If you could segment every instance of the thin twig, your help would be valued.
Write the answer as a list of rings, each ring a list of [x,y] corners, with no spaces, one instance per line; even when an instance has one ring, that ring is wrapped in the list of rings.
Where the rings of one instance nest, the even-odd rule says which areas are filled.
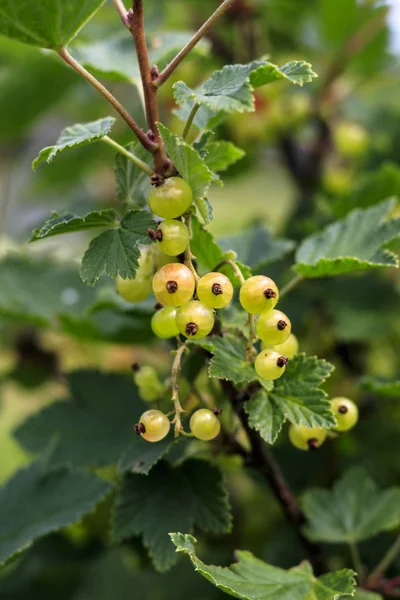
[[[181,366],[181,362],[184,352],[188,351],[188,348],[186,344],[182,344],[175,352],[175,355],[172,367],[171,376],[172,396],[172,400],[174,404],[175,414],[174,418],[172,422],[175,426],[175,437],[177,437],[181,434],[185,434],[182,426],[181,419],[181,415],[184,411],[180,403],[179,396],[179,387],[177,383],[179,373]]]
[[[59,56],[70,66],[91,84],[96,90],[100,92],[121,116],[129,126],[145,149],[152,153],[158,148],[157,144],[150,140],[143,130],[139,126],[133,118],[108,89],[91,74],[78,62],[71,56],[66,48],[64,48],[58,51]]]
[[[371,573],[368,579],[368,585],[373,586],[385,573],[400,552],[400,534],[381,560]],[[399,584],[400,586],[400,579]]]
[[[144,20],[143,0],[133,0],[134,9],[130,21],[130,30],[134,39],[142,82],[147,123],[158,149],[154,153],[154,162],[156,170],[162,176],[169,164],[165,152],[163,142],[158,129],[159,116],[157,94],[157,89],[153,84],[154,74],[151,67],[149,57],[145,33]]]
[[[228,10],[232,6],[236,0],[224,0],[222,3],[213,14],[203,25],[186,45],[165,68],[160,74],[160,75],[153,80],[153,84],[155,87],[159,87],[166,82],[169,77],[170,77],[177,67],[189,53],[207,33],[214,25]]]
[[[151,177],[155,174],[155,171],[150,167],[143,161],[131,152],[119,144],[114,140],[108,136],[103,136],[102,141],[111,147],[121,154],[122,154],[139,168],[146,173]]]
[[[192,108],[184,127],[182,134],[183,141],[184,140],[186,140],[190,131],[192,125],[195,117],[200,107],[200,104],[194,104],[193,108]]]
[[[280,298],[284,297],[284,296],[299,284],[304,279],[302,275],[296,275],[293,279],[286,284],[280,291],[280,295],[279,293]]]
[[[129,29],[130,27],[128,12],[122,0],[114,0],[114,3],[115,7],[121,18],[121,20],[124,26]]]
[[[241,270],[239,267],[233,260],[229,259],[225,259],[219,263],[214,267],[213,271],[219,271],[220,268],[225,265],[229,265],[233,270],[235,275],[239,280],[241,286],[245,281],[245,279]]]

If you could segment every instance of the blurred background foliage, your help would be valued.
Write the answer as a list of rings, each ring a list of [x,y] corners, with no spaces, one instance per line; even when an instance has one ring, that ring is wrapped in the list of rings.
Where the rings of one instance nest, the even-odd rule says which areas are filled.
[[[231,117],[217,128],[218,137],[233,140],[247,155],[226,173],[224,188],[213,187],[209,196],[216,215],[209,229],[226,246],[240,248],[257,272],[268,274],[282,284],[290,278],[291,253],[297,241],[358,206],[368,206],[390,196],[400,196],[400,68],[393,37],[396,13],[390,3],[372,0],[237,0],[236,5],[173,77],[194,87],[223,64],[248,61],[265,54],[277,65],[296,58],[310,61],[320,77],[303,89],[279,83],[256,92],[256,112]],[[94,367],[107,371],[128,372],[133,362],[152,365],[166,376],[170,347],[153,339],[149,325],[154,301],[132,306],[117,298],[112,280],[105,278],[93,289],[85,286],[79,279],[78,263],[88,243],[87,234],[70,234],[27,246],[30,233],[54,210],[82,213],[116,204],[112,151],[98,143],[63,154],[50,166],[42,166],[33,174],[30,164],[40,149],[53,143],[64,126],[109,115],[110,109],[83,80],[49,54],[0,37],[0,478],[2,482],[29,458],[13,438],[12,431],[32,413],[66,394],[63,373],[77,368]],[[398,482],[400,475],[400,409],[396,400],[362,384],[365,374],[392,379],[400,372],[400,279],[394,269],[327,280],[307,281],[284,300],[282,309],[290,313],[301,350],[326,358],[337,367],[326,388],[331,395],[347,395],[358,401],[363,419],[353,433],[311,455],[294,451],[282,433],[274,451],[296,493],[310,485],[328,485],[350,464],[363,464],[382,486]],[[104,507],[64,532],[43,538],[0,576],[0,599],[121,600],[136,597],[158,600],[187,598],[208,600],[222,595],[194,574],[186,561],[165,575],[155,575],[138,539],[120,548],[110,548]],[[266,485],[241,470],[239,460],[219,457],[230,491],[235,521],[232,535],[219,539],[202,538],[202,553],[209,562],[229,563],[235,547],[249,549],[273,564],[288,567],[302,559],[302,553]],[[143,126],[143,112],[131,46],[110,1],[72,44],[72,55],[95,58],[113,91]],[[146,0],[147,29],[155,57],[165,43],[175,49],[216,8],[218,0]],[[160,92],[162,121],[178,133],[183,125],[175,113],[170,81]],[[387,544],[378,539],[361,547],[364,558],[378,559]],[[264,250],[272,238],[282,238],[284,250],[265,263]],[[348,562],[340,547],[329,547],[331,568],[340,568]],[[215,393],[201,370],[195,385],[205,395]],[[129,132],[120,121],[115,129],[119,142],[128,143]],[[188,384],[189,401],[193,407],[199,400]],[[126,75],[112,73],[113,64]]]

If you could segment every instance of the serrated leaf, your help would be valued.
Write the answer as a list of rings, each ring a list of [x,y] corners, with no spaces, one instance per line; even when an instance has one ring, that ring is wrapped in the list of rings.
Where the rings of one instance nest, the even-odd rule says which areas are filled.
[[[205,155],[204,157],[206,164],[211,171],[218,172],[226,171],[229,167],[244,157],[245,152],[236,146],[232,142],[224,141],[215,141],[207,144],[205,148]]]
[[[112,519],[112,533],[114,540],[119,541],[135,535],[142,535],[144,544],[148,549],[156,568],[161,571],[170,568],[177,560],[170,542],[168,534],[171,529],[184,526],[190,531],[195,527],[205,531],[222,534],[230,531],[231,519],[226,490],[220,470],[209,462],[195,459],[190,459],[175,468],[163,461],[158,464],[147,477],[136,475],[126,475],[116,497]]]
[[[91,122],[82,124],[75,124],[64,129],[61,133],[55,145],[42,149],[32,164],[33,170],[36,170],[37,166],[43,162],[49,163],[61,152],[68,149],[80,147],[99,141],[111,131],[112,127],[115,122],[115,118],[111,117],[108,117]]]
[[[135,276],[140,255],[140,244],[151,244],[148,232],[148,228],[154,228],[155,224],[150,213],[143,210],[130,210],[125,214],[118,227],[105,231],[93,239],[84,255],[80,272],[83,280],[89,285],[93,286],[104,271],[111,277],[115,278],[118,274],[124,279],[128,278],[133,279]]]
[[[182,178],[188,182],[192,189],[195,203],[205,223],[209,223],[212,218],[212,212],[206,196],[208,189],[214,178],[212,171],[207,166],[205,162],[194,148],[175,135],[165,126],[160,123],[158,125],[168,155],[173,161],[179,172]]]
[[[248,400],[244,405],[245,412],[247,412],[249,425],[258,431],[263,439],[269,444],[273,444],[276,440],[280,432],[285,421],[285,415],[280,408],[269,395],[266,390],[261,389]]]
[[[295,270],[305,277],[320,277],[337,275],[350,272],[378,267],[398,267],[398,261],[396,256],[383,247],[391,241],[400,236],[400,219],[388,220],[388,216],[394,205],[394,200],[388,200],[364,210],[358,208],[352,212],[344,219],[331,224],[320,233],[311,236],[305,239],[297,250]]]
[[[128,446],[118,462],[118,471],[122,473],[129,472],[136,474],[142,474],[147,475],[155,464],[169,452],[173,443],[173,438],[169,435],[158,443],[148,443],[144,446],[142,437],[135,435],[131,440]]]
[[[196,570],[211,583],[229,595],[245,600],[319,600],[336,600],[344,596],[353,596],[355,592],[355,573],[349,569],[345,569],[316,578],[309,563],[303,562],[297,567],[287,570],[272,566],[246,551],[236,551],[238,562],[228,567],[220,567],[203,563],[196,555],[194,545],[196,541],[191,535],[176,533],[170,533],[171,539],[176,547],[176,551],[188,554]]]
[[[61,2],[52,0],[12,0],[3,0],[0,9],[0,34],[10,37],[24,43],[51,49],[60,49],[67,45],[75,36],[106,0],[65,0]]]
[[[253,366],[246,361],[246,340],[242,339],[236,335],[231,334],[227,334],[223,337],[214,336],[199,340],[194,340],[190,342],[199,345],[213,354],[213,358],[210,360],[209,369],[209,375],[216,378],[229,380],[235,383],[247,383],[257,380],[258,378]]]
[[[141,207],[146,206],[149,193],[151,189],[151,185],[149,176],[123,155],[118,153],[115,160],[116,192],[116,200],[121,204],[134,204]],[[150,166],[152,166],[152,155],[139,144],[133,143],[127,146],[128,151],[132,152],[140,159]]]
[[[132,40],[124,31],[115,35],[87,43],[76,44],[72,51],[73,56],[82,64],[91,71],[104,77],[118,81],[136,84],[140,83],[140,72],[138,63],[135,55],[132,51]],[[148,40],[149,58],[151,65],[156,64],[161,71],[175,55],[193,36],[192,32],[178,31],[180,32],[169,31],[165,32],[150,33]],[[200,44],[196,46],[195,52],[207,53],[209,46],[207,40],[201,40]]]
[[[371,376],[365,376],[362,380],[362,386],[363,388],[383,396],[398,397],[400,398],[400,379],[392,381],[377,377]]]
[[[226,251],[234,249],[237,254],[239,260],[249,266],[254,271],[258,271],[270,263],[279,260],[292,251],[295,246],[295,242],[291,240],[283,238],[274,238],[271,233],[265,226],[261,225],[235,235],[220,238],[218,242],[222,249]]]
[[[196,90],[189,88],[184,82],[180,81],[173,86],[175,99],[179,106],[189,102],[205,106],[214,113],[224,112],[228,113],[237,112],[243,113],[254,110],[254,104],[253,89],[271,83],[280,79],[286,79],[294,83],[301,85],[316,76],[309,64],[303,61],[293,61],[280,68],[266,61],[258,60],[245,65],[228,65],[217,71]]]
[[[52,457],[54,463],[68,463],[79,466],[88,465],[100,466],[114,464],[121,458],[125,468],[133,468],[137,472],[147,473],[151,467],[166,451],[165,444],[151,444],[153,453],[149,454],[149,444],[133,432],[133,426],[139,419],[145,407],[138,397],[137,392],[130,378],[121,376],[90,371],[77,371],[67,376],[71,397],[66,401],[57,401],[29,418],[15,430],[14,435],[20,444],[29,451],[42,452],[51,438],[56,442]]]
[[[308,525],[305,531],[310,539],[331,543],[351,543],[361,541],[374,536],[381,532],[393,530],[400,525],[400,487],[393,487],[383,491],[379,490],[364,468],[353,468],[347,472],[334,486],[332,490],[315,489],[305,493],[303,500],[303,507],[306,514]]]
[[[54,469],[50,469],[43,458],[16,473],[0,491],[0,512],[2,516],[0,527],[0,564],[9,557],[30,545],[35,539],[74,523],[84,515],[92,511],[95,507],[111,488],[109,483],[76,469],[70,469],[64,466]]]
[[[32,242],[56,235],[93,229],[94,228],[102,228],[109,227],[117,223],[117,215],[113,208],[101,211],[93,211],[81,217],[72,213],[57,214],[57,212],[53,212],[50,218],[46,221],[42,227],[34,230],[29,242]]]

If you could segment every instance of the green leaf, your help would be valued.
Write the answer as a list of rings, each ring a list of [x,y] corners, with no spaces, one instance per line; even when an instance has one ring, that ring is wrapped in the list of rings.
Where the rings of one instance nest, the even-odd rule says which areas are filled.
[[[232,142],[224,141],[215,141],[217,142],[212,142],[206,145],[205,152],[206,150],[205,160],[206,164],[211,171],[216,172],[226,171],[229,167],[244,157],[245,153],[244,151],[237,147]]]
[[[198,345],[205,349],[213,354],[213,358],[210,360],[208,372],[210,377],[212,377],[229,380],[235,383],[247,383],[257,380],[258,378],[253,366],[246,362],[246,340],[242,339],[236,335],[228,334],[223,337],[213,336],[198,341],[194,340],[191,343]]]
[[[64,466],[56,469],[50,469],[43,458],[16,473],[12,478],[0,491],[0,512],[2,516],[0,528],[0,563],[30,545],[35,539],[74,523],[84,515],[92,511],[111,488],[110,484],[92,475],[87,474],[76,469],[70,469]]]
[[[112,519],[112,533],[114,540],[118,542],[134,535],[142,535],[144,544],[148,549],[156,568],[161,571],[171,567],[177,559],[169,540],[168,534],[171,529],[184,526],[190,531],[195,527],[205,531],[221,534],[229,532],[231,527],[231,518],[227,495],[220,470],[209,462],[195,459],[189,459],[179,466],[173,467],[164,461],[159,463],[147,477],[139,475],[126,475],[116,497]]]
[[[158,125],[168,155],[173,161],[179,172],[182,178],[188,182],[192,189],[194,197],[194,201],[205,223],[209,223],[212,218],[212,213],[211,208],[206,198],[207,191],[214,178],[214,175],[200,155],[194,148],[175,135],[165,126],[160,123]]]
[[[371,592],[365,590],[360,588],[357,588],[355,597],[355,600],[384,600],[382,596],[378,594]]]
[[[118,81],[136,84],[140,83],[140,71],[136,57],[132,50],[132,40],[124,31],[115,35],[106,37],[87,43],[78,43],[72,50],[73,56],[82,64],[91,71],[104,77]],[[161,71],[175,55],[194,35],[190,32],[178,31],[180,32],[169,31],[165,32],[150,33],[148,41],[150,64],[156,64]],[[207,40],[203,40],[196,47],[195,52],[205,54],[209,48]]]
[[[0,34],[10,37],[24,43],[51,49],[60,49],[67,45],[100,7],[105,0],[62,0],[62,2],[51,0],[11,0],[3,0],[0,10]]]
[[[124,155],[117,153],[115,161],[116,189],[116,199],[119,204],[134,204],[141,207],[146,206],[149,193],[151,189],[150,177],[144,171],[140,169],[131,161],[127,159]],[[152,167],[152,156],[141,144],[132,143],[127,146],[127,150],[133,153],[147,164]]]
[[[329,543],[351,543],[361,541],[374,536],[381,532],[393,530],[400,525],[400,487],[393,487],[383,491],[379,490],[364,468],[353,468],[346,473],[334,486],[332,490],[315,489],[306,493],[303,499],[303,506],[308,522],[306,532],[311,539]]]
[[[385,396],[396,397],[400,397],[400,379],[391,381],[382,378],[371,376],[365,376],[362,380],[362,387],[377,394]]]
[[[188,554],[196,571],[224,592],[232,596],[245,600],[310,600],[336,600],[344,596],[353,596],[355,592],[355,573],[349,569],[345,569],[316,578],[309,563],[305,562],[292,569],[286,570],[271,566],[247,551],[236,551],[238,562],[228,567],[220,567],[203,563],[196,555],[194,545],[196,541],[191,535],[176,533],[170,533],[171,539],[176,547],[176,551]]]
[[[55,145],[42,149],[32,164],[33,170],[36,170],[37,166],[43,162],[50,163],[58,153],[62,152],[67,149],[84,146],[100,140],[110,132],[115,121],[114,117],[106,117],[92,122],[81,124],[75,124],[64,129],[61,133]]]
[[[237,254],[239,260],[245,264],[250,266],[253,271],[258,271],[270,263],[280,260],[286,255],[294,249],[296,243],[291,240],[283,238],[273,238],[272,234],[265,226],[261,225],[235,235],[225,237],[218,240],[219,244],[224,251],[234,249]]]
[[[364,210],[360,209],[354,210],[344,219],[331,224],[320,233],[311,236],[305,239],[297,250],[295,270],[305,277],[319,277],[330,276],[382,266],[387,267],[398,267],[397,257],[391,252],[385,249],[384,246],[400,235],[400,219],[388,220],[388,216],[394,206],[394,200],[388,200]]]
[[[34,230],[32,236],[29,241],[32,242],[56,235],[93,229],[94,228],[102,228],[111,226],[117,224],[117,215],[113,208],[101,211],[93,211],[81,217],[71,213],[58,214],[57,212],[53,212],[50,218],[46,221],[42,227]]]
[[[66,463],[81,466],[92,465],[96,466],[111,465],[121,459],[122,469],[132,469],[136,472],[147,473],[151,467],[166,451],[167,442],[158,444],[148,444],[133,432],[133,426],[139,419],[146,406],[138,398],[137,392],[130,378],[111,374],[105,374],[89,371],[77,371],[67,376],[71,397],[66,401],[59,401],[54,403],[28,418],[14,433],[17,440],[26,449],[33,452],[42,452],[51,438],[56,442],[52,457],[53,463]]]
[[[118,274],[124,279],[128,278],[133,279],[137,270],[140,253],[140,244],[151,244],[147,229],[156,226],[150,213],[143,210],[130,210],[125,214],[118,227],[105,231],[93,239],[83,257],[81,271],[81,277],[87,284],[93,286],[104,271],[111,277],[115,278]]]
[[[173,86],[175,99],[179,106],[189,102],[204,105],[214,113],[224,112],[228,113],[237,112],[250,112],[254,110],[254,102],[253,89],[282,79],[286,79],[301,86],[305,82],[311,81],[316,76],[309,64],[303,61],[293,61],[280,68],[265,61],[258,60],[245,65],[228,65],[217,71],[196,90],[189,88],[184,82],[180,81]]]
[[[250,426],[257,430],[267,443],[273,444],[276,440],[286,418],[293,423],[310,427],[316,426],[329,427],[335,426],[336,422],[330,408],[330,402],[325,392],[318,388],[333,370],[333,366],[326,361],[300,354],[291,359],[284,375],[275,381],[271,391],[261,390],[252,396],[244,405],[245,410],[248,415]]]

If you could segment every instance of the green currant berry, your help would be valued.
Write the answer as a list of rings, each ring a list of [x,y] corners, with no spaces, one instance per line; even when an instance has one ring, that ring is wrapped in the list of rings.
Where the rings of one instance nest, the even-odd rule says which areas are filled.
[[[189,233],[187,227],[180,221],[172,219],[167,219],[159,224],[157,230],[149,229],[149,234],[152,240],[156,242],[160,250],[165,254],[169,256],[176,256],[182,253],[187,249],[189,242]]]
[[[122,279],[119,275],[116,280],[116,284],[117,290],[121,297],[128,302],[135,303],[142,302],[150,295],[152,288],[152,282],[151,277],[137,277],[134,279]]]
[[[262,341],[261,348],[264,350],[273,350],[280,353],[285,356],[289,359],[293,358],[294,355],[298,353],[299,348],[299,344],[297,339],[295,335],[291,333],[288,338],[283,344],[277,345],[270,345]]]
[[[169,256],[167,255],[159,249],[158,245],[154,245],[153,244],[152,249],[154,253],[154,261],[155,269],[158,270],[162,267],[168,264],[170,264],[178,262],[178,260],[176,256]]]
[[[153,251],[152,247],[143,247],[141,250],[141,254],[138,260],[138,268],[136,273],[136,277],[144,277],[148,278],[153,276],[155,270],[154,267],[154,258]]]
[[[193,413],[190,419],[190,428],[192,433],[196,438],[204,441],[208,441],[213,439],[219,434],[221,426],[219,420],[214,412],[207,409],[200,409]]]
[[[147,442],[156,442],[161,440],[166,437],[170,429],[170,422],[166,415],[160,411],[152,409],[144,412],[140,418],[139,423],[135,427],[135,431],[143,437]]]
[[[291,332],[291,323],[287,316],[281,311],[274,309],[260,315],[257,321],[256,330],[257,336],[264,342],[274,346],[276,345],[280,345],[287,341]]]
[[[149,205],[153,213],[163,218],[172,219],[179,217],[185,213],[192,203],[193,199],[192,189],[186,181],[178,177],[170,177],[160,185],[153,187],[149,195],[148,200]]]
[[[138,388],[140,397],[147,402],[152,402],[160,398],[164,391],[164,387],[158,376],[157,372],[153,367],[146,365],[142,367],[137,367],[135,364],[133,378]]]
[[[265,380],[272,381],[282,376],[285,371],[288,361],[287,357],[283,356],[278,352],[274,351],[268,351],[262,350],[257,356],[255,362],[255,369],[258,375]]]
[[[165,306],[179,306],[189,301],[193,296],[195,289],[195,281],[192,273],[189,268],[182,264],[178,263],[171,263],[164,266],[156,272],[153,278],[153,291],[158,301]]]
[[[260,314],[275,307],[279,299],[279,291],[274,281],[266,276],[260,275],[251,277],[245,281],[240,290],[239,300],[245,311],[252,314]]]
[[[303,450],[315,450],[323,444],[327,436],[327,430],[323,428],[317,427],[308,428],[306,427],[292,424],[289,429],[289,438],[292,444],[297,448]]]
[[[368,134],[366,130],[356,123],[347,122],[343,122],[338,124],[334,130],[334,144],[339,153],[345,158],[354,159],[364,155],[368,147]]]
[[[184,304],[177,310],[176,317],[176,323],[181,334],[191,339],[198,339],[207,336],[211,331],[214,325],[214,311],[200,301],[191,301]]]
[[[153,333],[158,337],[162,339],[166,339],[175,337],[179,335],[179,330],[176,324],[176,307],[172,306],[167,306],[157,311],[153,316],[151,321],[151,325]]]
[[[336,432],[344,432],[349,430],[355,426],[358,421],[359,414],[357,405],[351,400],[344,397],[337,397],[332,399],[332,410],[336,418],[338,424],[335,429]]]
[[[233,287],[231,281],[224,274],[217,272],[211,272],[200,278],[197,284],[197,293],[199,300],[211,308],[218,309],[225,307],[231,301],[233,294]]]

